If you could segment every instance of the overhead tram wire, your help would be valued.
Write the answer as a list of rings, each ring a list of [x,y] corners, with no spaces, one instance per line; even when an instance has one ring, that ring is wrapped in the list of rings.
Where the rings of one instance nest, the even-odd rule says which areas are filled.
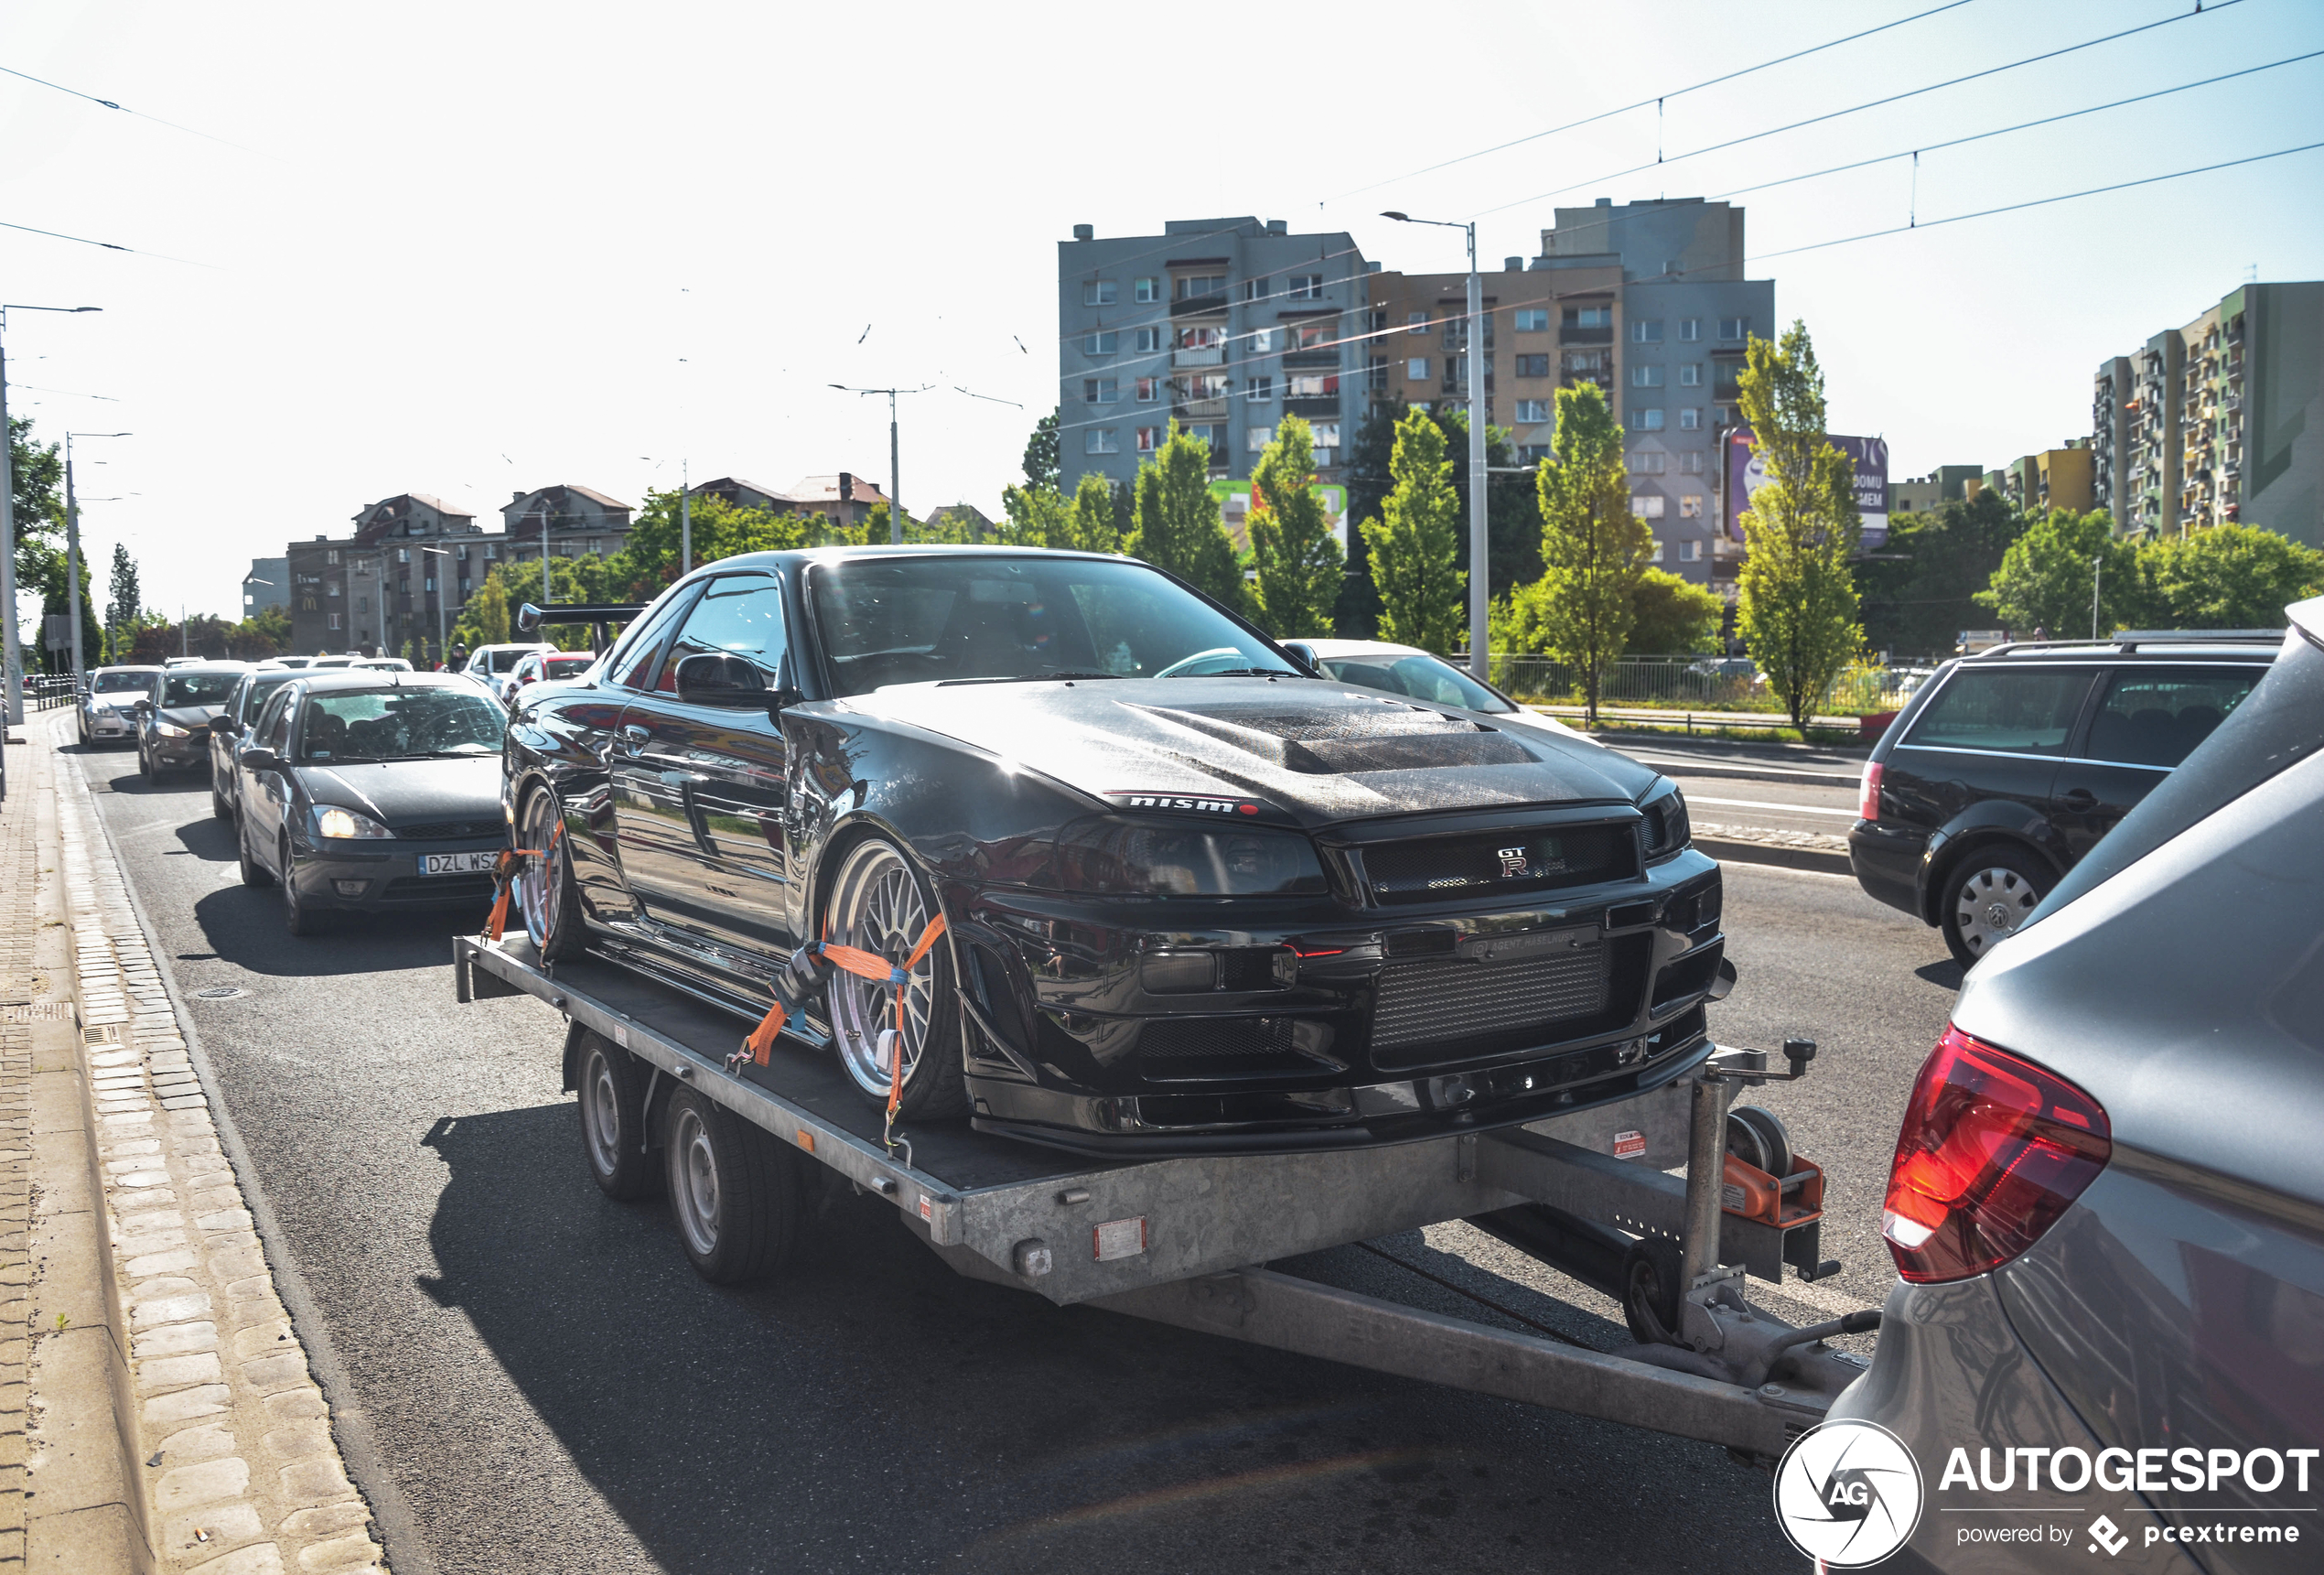
[[[90,239],[6,221],[0,221],[0,227],[50,238],[54,238],[130,254],[173,262],[187,265],[216,269],[219,265],[129,247],[116,243]]]
[[[1334,202],[1572,130],[1731,81],[1968,5],[1972,0],[1950,0],[1946,3],[1917,14],[1819,44],[1672,91],[1417,169],[1344,191],[1324,200],[1325,203]]]
[[[2015,124],[1816,170],[1761,182],[1716,194],[1706,200],[1718,200],[1972,143],[2193,90],[2255,73],[2323,57],[2322,49],[2198,81]]]
[[[1948,88],[2058,58],[2187,20],[2214,15],[2246,0],[2215,0],[2210,5],[2136,27],[1940,81],[1664,157],[1476,211],[1474,219],[1548,200],[1588,187],[1715,152],[1722,151],[1871,109],[1896,103]]]
[[[5,73],[104,107],[246,152],[255,151],[242,145],[136,110],[130,109],[119,102],[56,83],[11,68],[0,66],[0,73]]]

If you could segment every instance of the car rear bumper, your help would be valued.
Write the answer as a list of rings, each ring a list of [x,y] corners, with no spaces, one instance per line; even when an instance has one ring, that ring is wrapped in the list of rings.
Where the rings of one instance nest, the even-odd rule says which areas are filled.
[[[1879,901],[1925,920],[1921,895],[1920,872],[1928,840],[1925,831],[1858,820],[1847,835],[1851,866],[1862,890]]]
[[[426,876],[419,873],[423,854],[496,852],[507,844],[470,839],[456,842],[403,842],[379,853],[350,851],[338,847],[295,851],[287,879],[296,882],[301,903],[317,911],[373,912],[481,906],[490,901],[496,891],[491,873]]]

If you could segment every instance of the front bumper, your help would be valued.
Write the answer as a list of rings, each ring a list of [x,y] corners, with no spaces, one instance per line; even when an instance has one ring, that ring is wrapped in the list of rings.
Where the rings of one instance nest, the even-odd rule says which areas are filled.
[[[145,739],[145,754],[156,768],[170,770],[187,770],[209,764],[208,733],[203,732],[175,739],[156,735]]]
[[[423,855],[499,851],[507,846],[505,839],[468,838],[455,841],[383,840],[368,844],[332,842],[293,848],[292,868],[284,878],[296,883],[301,903],[316,910],[365,912],[479,906],[490,902],[496,889],[491,873],[421,875]]]
[[[91,716],[84,715],[83,728],[92,741],[134,741],[135,728],[132,721],[110,711],[103,711]]]

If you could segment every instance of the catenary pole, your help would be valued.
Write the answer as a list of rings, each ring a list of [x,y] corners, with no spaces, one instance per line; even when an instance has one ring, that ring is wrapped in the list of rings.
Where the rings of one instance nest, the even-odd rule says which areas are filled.
[[[691,571],[690,462],[682,458],[682,497],[681,502],[682,555],[681,577]]]
[[[903,542],[899,469],[899,444],[897,405],[897,391],[891,388],[888,392],[891,409],[890,433],[891,442],[891,470],[889,493],[891,545],[899,545]]]
[[[1479,681],[1489,681],[1489,550],[1486,425],[1489,413],[1483,369],[1485,351],[1480,275],[1478,270],[1476,226],[1472,221],[1466,227],[1469,267],[1467,286],[1469,356],[1468,378],[1470,541],[1469,601],[1471,671]]]
[[[71,451],[71,435],[68,432],[66,469],[68,560],[68,616],[70,633],[70,671],[78,687],[82,674],[82,633],[80,610],[81,598],[77,502]]]
[[[6,415],[5,344],[0,342],[0,622],[5,622],[5,649],[0,651],[0,681],[5,681],[5,696],[0,706],[7,726],[22,726],[24,719],[22,695],[23,661],[20,648],[15,570],[15,526],[13,508],[13,445]],[[5,310],[0,310],[0,341],[5,340]]]

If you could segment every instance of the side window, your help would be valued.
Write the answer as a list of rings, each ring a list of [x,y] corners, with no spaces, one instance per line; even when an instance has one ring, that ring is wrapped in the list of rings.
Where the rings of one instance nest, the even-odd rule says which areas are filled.
[[[616,682],[626,687],[640,689],[651,688],[656,660],[675,617],[693,600],[693,590],[671,596],[624,638],[623,647],[615,653]]]
[[[2093,760],[2175,769],[2248,696],[2265,669],[2225,665],[2181,667],[2127,667],[2112,674],[2083,753]]]
[[[689,613],[655,683],[658,692],[675,692],[677,666],[687,657],[712,652],[745,656],[759,667],[769,688],[776,684],[785,649],[785,628],[780,583],[769,576],[752,574],[724,577],[714,580]]]
[[[262,713],[256,730],[258,739],[264,746],[280,754],[287,747],[288,734],[287,719],[291,689],[286,685],[276,691]]]
[[[1905,743],[1915,746],[2060,756],[2092,680],[2089,672],[2006,670],[1985,672],[1956,672],[1916,724]]]

